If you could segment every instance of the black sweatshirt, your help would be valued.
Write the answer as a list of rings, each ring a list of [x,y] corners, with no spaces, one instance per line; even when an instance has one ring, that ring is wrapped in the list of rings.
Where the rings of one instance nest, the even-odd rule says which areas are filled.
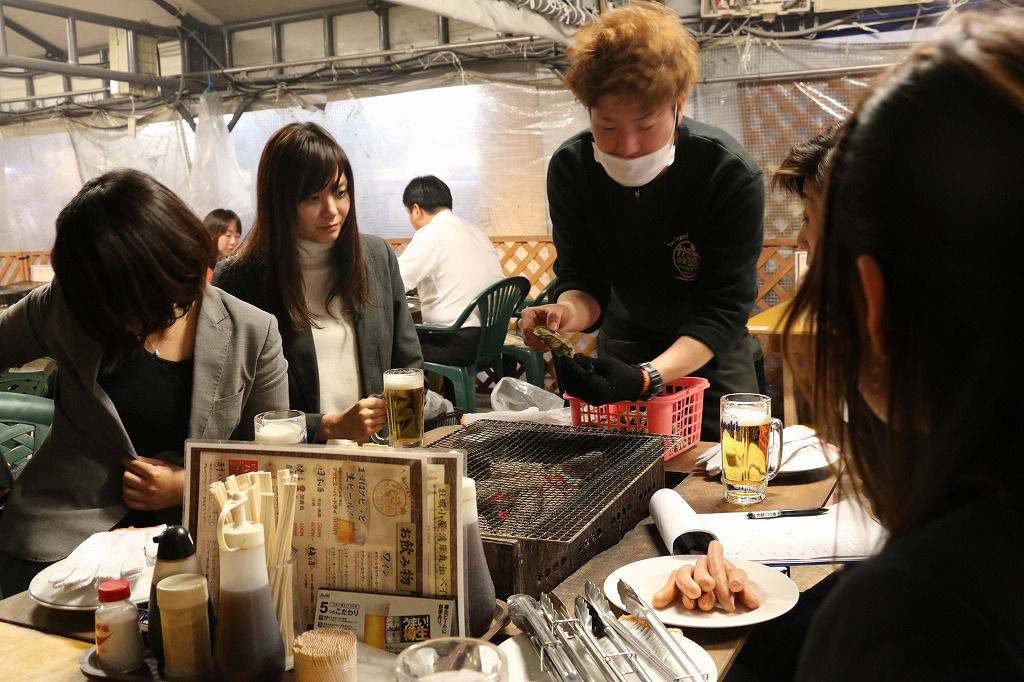
[[[629,189],[613,181],[593,158],[593,132],[585,131],[564,142],[552,156],[547,175],[547,191],[557,256],[554,267],[558,280],[556,295],[568,290],[583,290],[600,304],[604,318],[597,323],[610,338],[658,344],[664,350],[682,335],[696,338],[709,346],[717,358],[725,355],[741,339],[758,290],[756,266],[763,242],[764,180],[759,166],[736,140],[720,129],[685,118],[680,126],[675,159],[665,174],[642,187]]]

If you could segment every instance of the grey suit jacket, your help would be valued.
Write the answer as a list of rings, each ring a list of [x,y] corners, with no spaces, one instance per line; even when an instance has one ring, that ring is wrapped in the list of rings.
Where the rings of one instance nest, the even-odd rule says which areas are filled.
[[[371,302],[355,325],[362,396],[383,392],[383,370],[403,367],[422,368],[423,360],[418,338],[404,295],[404,288],[396,256],[384,239],[370,235],[360,235],[368,274],[368,293]],[[312,441],[318,433],[322,416],[320,412],[320,380],[312,330],[307,328],[298,332],[290,331],[279,293],[264,286],[265,270],[261,267],[245,268],[229,260],[216,267],[213,282],[226,291],[275,315],[282,330],[285,357],[288,361],[290,408],[306,412],[308,437]]]
[[[38,289],[0,315],[0,366],[16,366],[44,355],[55,359],[59,369],[53,426],[14,487],[0,522],[0,550],[28,560],[50,562],[63,558],[92,533],[108,530],[127,514],[122,495],[122,457],[129,454],[159,457],[180,465],[184,453],[136,453],[110,399],[97,382],[103,348],[84,333],[75,322],[56,282]],[[254,416],[263,411],[287,408],[287,367],[275,318],[207,284],[201,306],[194,351],[193,389],[189,421],[189,438],[252,439]]]

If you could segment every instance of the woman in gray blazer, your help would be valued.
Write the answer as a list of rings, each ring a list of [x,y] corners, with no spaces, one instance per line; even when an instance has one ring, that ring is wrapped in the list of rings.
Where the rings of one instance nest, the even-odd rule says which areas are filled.
[[[149,176],[133,170],[117,170],[89,181],[58,217],[52,259],[56,278],[0,315],[0,366],[13,366],[45,355],[55,359],[59,367],[53,424],[46,438],[15,484],[0,522],[0,589],[6,596],[26,588],[32,576],[49,564],[63,558],[91,534],[124,525],[149,526],[161,522],[180,523],[184,481],[183,448],[186,438],[251,438],[256,413],[287,407],[286,365],[275,318],[208,285],[204,277],[214,249],[205,226],[175,194]]]
[[[260,159],[257,182],[257,216],[249,236],[236,252],[218,266],[212,282],[227,291],[276,315],[281,330],[288,367],[291,408],[307,413],[307,431],[312,440],[361,439],[380,429],[386,420],[385,402],[373,396],[383,390],[382,371],[393,368],[422,366],[422,355],[413,322],[405,302],[404,288],[394,253],[382,238],[359,234],[356,216],[352,167],[343,150],[328,132],[312,122],[286,125],[271,136]]]

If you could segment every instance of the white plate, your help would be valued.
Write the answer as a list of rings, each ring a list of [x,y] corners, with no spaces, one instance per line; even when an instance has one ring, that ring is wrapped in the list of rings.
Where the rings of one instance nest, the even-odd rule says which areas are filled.
[[[763,602],[755,611],[738,604],[734,613],[727,613],[718,606],[707,612],[696,609],[692,611],[684,609],[678,599],[666,608],[657,610],[663,622],[681,627],[716,628],[745,626],[771,620],[787,612],[798,602],[799,590],[792,580],[774,568],[744,560],[728,557],[733,564],[747,573],[750,585]],[[625,610],[617,590],[617,582],[622,578],[649,604],[654,593],[664,586],[670,573],[686,563],[693,565],[697,562],[698,556],[661,556],[635,562],[614,571],[606,580],[603,586],[604,593],[613,604]]]
[[[97,585],[93,584],[73,590],[67,591],[52,586],[49,581],[50,576],[62,565],[63,561],[51,565],[44,569],[33,578],[29,587],[29,596],[36,602],[48,607],[61,610],[84,611],[95,610],[99,605]],[[131,590],[130,600],[136,604],[148,602],[154,567],[148,565],[142,573],[130,582]]]
[[[839,459],[839,453],[830,447],[822,448],[821,443],[814,443],[800,448],[792,454],[787,454],[784,447],[783,456],[784,462],[778,473],[782,475],[809,472],[828,466]]]
[[[557,682],[557,677],[547,668],[542,670],[538,651],[527,634],[519,634],[498,644],[508,660],[508,682]],[[684,637],[679,638],[685,652],[697,666],[699,671],[708,675],[707,682],[717,682],[718,676],[717,667],[709,654],[696,643]],[[583,680],[602,680],[606,678],[596,665],[588,665],[587,670],[581,671]],[[590,662],[589,655],[581,645],[573,644],[585,661]],[[621,669],[628,679],[635,679],[635,673],[627,672],[628,666],[622,665]]]

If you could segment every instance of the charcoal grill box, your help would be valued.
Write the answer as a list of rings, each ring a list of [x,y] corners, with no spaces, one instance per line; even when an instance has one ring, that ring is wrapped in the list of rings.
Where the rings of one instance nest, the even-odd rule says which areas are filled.
[[[466,450],[468,475],[476,480],[478,515],[485,554],[499,599],[515,593],[538,594],[550,591],[592,557],[617,543],[624,534],[648,515],[649,501],[654,492],[664,486],[664,438],[659,436],[615,432],[599,429],[479,420],[439,440],[431,448]]]

